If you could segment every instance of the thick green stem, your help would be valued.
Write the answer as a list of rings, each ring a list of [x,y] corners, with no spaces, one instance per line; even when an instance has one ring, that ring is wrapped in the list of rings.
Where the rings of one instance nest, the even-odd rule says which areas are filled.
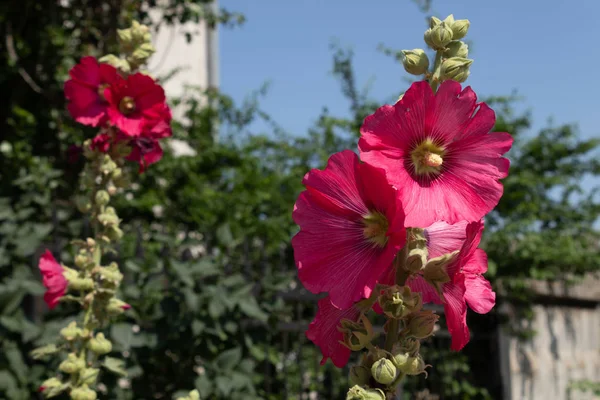
[[[397,255],[394,261],[394,267],[396,268],[395,283],[399,286],[404,286],[409,275],[405,268],[406,260],[408,252],[408,247],[404,246]],[[395,343],[397,342],[399,329],[400,325],[400,321],[396,319],[390,319],[388,323],[385,345],[385,350],[391,353]]]
[[[438,87],[441,82],[441,72],[442,58],[443,50],[441,50],[436,52],[436,55],[434,63],[432,75],[429,82],[432,89],[434,93],[436,92]]]

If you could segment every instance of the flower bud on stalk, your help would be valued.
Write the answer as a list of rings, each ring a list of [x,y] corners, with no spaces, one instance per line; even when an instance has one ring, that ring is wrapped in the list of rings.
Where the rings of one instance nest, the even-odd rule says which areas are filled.
[[[395,366],[393,362],[384,358],[379,360],[374,363],[371,369],[371,373],[375,381],[384,385],[388,385],[392,383],[395,379],[397,375],[397,371]]]
[[[409,286],[400,287],[395,285],[382,290],[378,300],[384,314],[390,318],[401,319],[412,313],[420,310],[422,306],[422,302],[420,292],[412,293]]]
[[[85,360],[81,359],[74,353],[70,353],[65,360],[61,362],[59,366],[59,370],[68,374],[72,374],[76,373],[85,368]]]
[[[474,61],[466,58],[456,57],[445,59],[442,64],[441,71],[442,80],[453,80],[461,83],[465,81],[468,77],[470,73],[470,66]]]
[[[379,389],[366,389],[359,386],[355,385],[347,392],[346,400],[385,400],[386,397],[383,391]]]
[[[453,41],[447,45],[446,49],[443,54],[447,58],[457,57],[462,58],[468,58],[468,45],[461,41]]]
[[[424,339],[432,335],[434,331],[435,325],[439,318],[440,317],[430,310],[426,310],[413,314],[409,317],[409,321],[407,325],[408,334],[418,339]]]
[[[96,400],[97,398],[97,393],[86,385],[85,384],[81,386],[73,389],[72,388],[70,395],[72,400]]]
[[[95,338],[93,338],[88,342],[87,347],[93,352],[98,355],[102,355],[110,353],[112,350],[112,343],[106,339],[103,333],[98,333]]]
[[[77,323],[73,321],[64,328],[61,329],[60,334],[64,339],[68,341],[72,341],[81,336],[82,331],[78,326],[77,328]]]
[[[428,29],[425,33],[424,37],[425,41],[429,46],[435,50],[443,50],[447,44],[452,41],[453,37],[452,29],[444,22]]]
[[[412,50],[402,50],[403,56],[402,62],[405,69],[408,73],[415,75],[421,75],[427,72],[429,65],[429,60],[423,49],[414,49]]]
[[[451,26],[451,27],[453,34],[453,39],[456,40],[464,38],[467,34],[468,30],[470,26],[470,21],[467,19],[463,19],[461,20],[456,20]]]

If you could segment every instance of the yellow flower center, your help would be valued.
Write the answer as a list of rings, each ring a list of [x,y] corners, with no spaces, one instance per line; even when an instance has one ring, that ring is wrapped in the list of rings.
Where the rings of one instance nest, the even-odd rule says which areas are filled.
[[[411,153],[411,158],[414,168],[414,172],[418,175],[435,175],[441,172],[442,165],[445,152],[444,148],[436,144],[430,139],[426,139],[414,148]]]
[[[105,84],[100,84],[98,87],[98,94],[102,100],[106,100],[104,94],[104,90],[110,86],[109,84],[103,83]]]
[[[130,114],[135,111],[135,107],[136,107],[134,99],[128,96],[124,96],[121,100],[119,104],[119,108],[120,112],[126,115]]]
[[[387,234],[389,224],[387,218],[382,214],[376,211],[371,211],[365,216],[364,216],[362,221],[364,226],[363,230],[363,234],[366,239],[378,247],[384,247],[387,243],[388,239]]]

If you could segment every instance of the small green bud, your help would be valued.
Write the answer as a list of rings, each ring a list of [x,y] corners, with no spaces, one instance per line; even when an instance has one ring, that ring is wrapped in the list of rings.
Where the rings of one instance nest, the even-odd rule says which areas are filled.
[[[130,29],[119,29],[118,28],[117,33],[119,40],[122,44],[127,44],[131,43],[133,39],[132,30]]]
[[[72,400],[96,400],[97,398],[97,393],[86,385],[84,383],[84,385],[72,389],[70,395]]]
[[[108,204],[110,201],[110,196],[108,192],[104,190],[100,190],[96,193],[95,200],[96,204],[100,206],[104,206]]]
[[[429,24],[429,28],[433,28],[438,25],[440,25],[442,21],[438,18],[434,16],[433,15],[430,19]]]
[[[99,60],[99,62],[108,64],[124,72],[128,73],[131,69],[128,62],[126,60],[122,59],[115,55],[111,54],[103,56]]]
[[[456,40],[464,38],[466,35],[470,26],[470,21],[467,19],[464,19],[460,20],[456,20],[451,26],[451,27],[453,34],[453,39]]]
[[[200,400],[200,395],[198,390],[194,390],[189,393],[190,400]]]
[[[347,393],[346,400],[385,400],[386,397],[383,391],[379,389],[365,389],[355,384]]]
[[[94,281],[90,278],[74,278],[76,279],[69,280],[69,288],[76,290],[85,291],[90,291],[94,289]]]
[[[115,163],[109,155],[104,155],[102,163],[100,167],[101,172],[105,175],[111,174],[117,167],[116,163]]]
[[[75,199],[75,204],[78,210],[82,213],[86,213],[90,211],[92,206],[92,205],[88,198],[84,196],[77,196]]]
[[[444,53],[444,57],[449,58],[455,57],[466,58],[468,57],[468,45],[461,41],[453,41],[448,44]]]
[[[409,335],[414,337],[418,339],[423,339],[428,337],[432,335],[435,327],[435,325],[439,318],[440,317],[430,310],[426,310],[413,314],[409,317],[409,321],[407,325]]]
[[[397,369],[404,371],[409,361],[410,357],[408,353],[399,353],[393,356],[393,362]]]
[[[440,50],[444,49],[447,44],[451,42],[453,38],[452,30],[444,21],[442,23],[430,29],[431,31],[429,35],[430,46],[435,50]]]
[[[45,398],[50,398],[58,396],[61,393],[68,388],[68,384],[63,384],[59,379],[54,377],[46,380],[40,385],[39,390]]]
[[[404,353],[408,354],[409,357],[415,357],[419,354],[420,348],[420,341],[413,338],[407,338],[403,340],[402,344],[399,348],[398,353]]]
[[[442,62],[441,72],[442,80],[453,80],[461,83],[465,81],[468,77],[470,73],[470,66],[473,62],[473,60],[465,58],[456,57],[452,57],[447,59]]]
[[[86,241],[87,246],[90,248],[91,248],[95,247],[96,243],[94,239],[92,238],[87,238]]]
[[[454,14],[451,14],[443,20],[444,24],[445,22],[447,26],[452,27],[452,23],[453,25],[455,21],[453,15]]]
[[[79,383],[92,386],[95,385],[99,373],[99,369],[95,368],[85,368],[80,372],[79,377]]]
[[[85,360],[81,359],[74,353],[70,353],[65,360],[61,362],[59,366],[59,370],[68,374],[72,374],[76,373],[85,368]]]
[[[425,264],[426,266],[428,253],[427,249],[421,249],[417,248],[409,251],[406,261],[405,265],[405,269],[412,274],[416,273],[422,269]]]
[[[459,251],[454,251],[456,252],[446,254],[429,260],[423,270],[423,277],[429,284],[433,286],[442,300],[444,299],[443,295],[442,286],[451,280],[447,272],[447,266],[456,260]]]
[[[98,220],[102,225],[107,226],[118,226],[119,222],[119,218],[115,215],[107,212],[104,212],[98,216]]]
[[[403,56],[403,65],[406,71],[411,74],[416,75],[421,75],[427,72],[429,65],[429,60],[423,49],[414,49],[412,50],[402,50]]]
[[[344,340],[342,344],[343,344],[351,350],[354,351],[360,351],[372,341],[375,336],[373,330],[372,326],[368,318],[363,313],[357,322],[345,319],[342,319],[338,330],[343,333]]]
[[[121,239],[123,236],[123,232],[119,227],[115,226],[108,226],[107,229],[106,234],[109,239],[113,241],[117,241]]]
[[[406,286],[401,287],[397,285],[394,285],[382,290],[378,299],[380,305],[385,315],[390,318],[401,319],[414,312],[419,311],[422,307],[422,301],[420,293],[411,291],[410,287]]]
[[[103,333],[99,333],[87,343],[87,347],[93,352],[98,355],[102,355],[110,353],[112,350],[112,343],[107,339],[105,337]]]
[[[371,368],[371,373],[373,377],[377,382],[382,384],[387,385],[391,384],[395,379],[397,375],[397,371],[395,366],[389,359],[384,358],[375,362]]]
[[[38,360],[43,358],[46,356],[54,354],[59,351],[59,348],[54,344],[49,344],[44,346],[35,349],[30,352],[30,355],[33,359]]]
[[[60,334],[64,339],[68,341],[72,341],[76,339],[80,336],[82,332],[80,328],[78,326],[77,328],[77,323],[73,321],[67,325],[67,327],[61,329]]]
[[[418,375],[422,373],[427,374],[425,368],[429,365],[425,365],[424,361],[420,355],[416,357],[411,357],[405,367],[403,371],[405,373],[408,375]]]
[[[123,274],[120,272],[117,264],[113,262],[109,266],[105,267],[98,267],[95,271],[101,278],[103,282],[110,282],[114,286],[118,285],[123,279]]]
[[[68,282],[70,282],[79,277],[79,273],[76,270],[63,266],[63,275]]]
[[[363,366],[356,365],[350,369],[349,378],[352,384],[362,386],[368,384],[371,378],[371,372],[367,367]]]
[[[131,306],[123,301],[116,298],[111,298],[109,301],[106,309],[109,315],[114,316],[120,315],[130,308],[131,308]]]

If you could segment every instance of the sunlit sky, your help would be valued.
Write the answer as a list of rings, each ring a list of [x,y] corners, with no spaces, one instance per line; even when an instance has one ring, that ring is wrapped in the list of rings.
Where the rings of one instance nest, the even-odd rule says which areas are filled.
[[[379,43],[398,49],[425,47],[422,38],[425,27],[425,15],[409,0],[360,1],[356,0],[220,0],[220,6],[244,13],[248,20],[241,28],[221,29],[219,38],[221,90],[239,101],[266,82],[270,83],[269,93],[261,102],[263,108],[288,132],[302,136],[314,122],[324,105],[335,115],[348,115],[348,110],[337,82],[331,75],[332,63],[330,44],[333,40],[354,50],[356,71],[359,86],[370,84],[372,98],[386,102],[407,88],[406,74],[400,65],[376,49]],[[533,110],[534,130],[545,126],[550,116],[556,124],[576,122],[583,137],[600,135],[598,109],[600,47],[597,18],[600,14],[600,1],[518,0],[477,1],[473,0],[433,0],[432,14],[443,17],[453,12],[456,19],[469,18],[471,25],[467,39],[472,40],[471,57],[475,59],[468,82],[480,96],[508,94],[515,90],[524,98],[518,108]],[[256,124],[253,130],[261,130],[264,126]]]

